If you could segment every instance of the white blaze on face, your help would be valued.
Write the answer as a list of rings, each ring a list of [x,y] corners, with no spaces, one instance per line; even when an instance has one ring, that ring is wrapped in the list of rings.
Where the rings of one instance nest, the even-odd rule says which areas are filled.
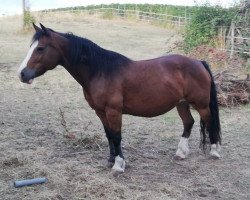
[[[18,70],[18,75],[20,79],[21,77],[21,71],[26,67],[28,62],[31,57],[32,54],[34,50],[38,45],[38,41],[36,40],[31,46],[25,58],[20,66]]]

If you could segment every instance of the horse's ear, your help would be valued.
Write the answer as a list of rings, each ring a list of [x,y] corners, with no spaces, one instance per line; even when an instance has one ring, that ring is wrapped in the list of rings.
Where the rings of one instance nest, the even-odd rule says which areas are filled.
[[[45,35],[49,36],[49,31],[44,25],[40,23],[40,25],[42,29],[42,31],[43,31]]]
[[[41,27],[40,29],[39,27],[34,24],[36,23],[32,23],[35,30],[37,32],[41,31]]]

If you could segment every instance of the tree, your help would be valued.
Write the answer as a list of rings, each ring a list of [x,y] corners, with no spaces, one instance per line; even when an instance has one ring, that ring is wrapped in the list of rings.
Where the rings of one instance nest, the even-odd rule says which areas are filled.
[[[32,23],[36,22],[35,21],[35,18],[31,15],[29,3],[29,0],[22,0],[23,10],[23,29],[26,30],[31,28]]]

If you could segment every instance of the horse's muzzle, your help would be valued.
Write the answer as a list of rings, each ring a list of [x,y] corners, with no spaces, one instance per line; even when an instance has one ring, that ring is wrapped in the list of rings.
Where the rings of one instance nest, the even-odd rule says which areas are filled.
[[[35,77],[35,70],[33,69],[27,68],[27,67],[25,68],[21,71],[19,75],[21,82],[22,82],[26,83],[31,84],[33,80]]]

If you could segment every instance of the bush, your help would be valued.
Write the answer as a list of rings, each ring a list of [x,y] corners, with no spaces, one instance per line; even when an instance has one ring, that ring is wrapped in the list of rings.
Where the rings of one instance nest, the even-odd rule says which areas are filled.
[[[35,17],[31,15],[30,11],[25,11],[23,15],[23,29],[27,30],[31,28],[32,27],[32,23],[35,23]]]
[[[215,6],[213,7],[208,5],[204,5],[202,6],[198,6],[195,10],[192,16],[191,22],[186,26],[186,29],[184,35],[184,42],[185,50],[188,51],[199,45],[204,44],[209,44],[214,45],[214,39],[218,34],[218,27],[221,26],[230,26],[232,20],[235,15],[235,13],[234,9],[226,9],[219,6]]]
[[[109,19],[109,20],[114,18],[113,12],[110,8],[110,10],[105,10],[102,15],[102,18],[105,19]]]

